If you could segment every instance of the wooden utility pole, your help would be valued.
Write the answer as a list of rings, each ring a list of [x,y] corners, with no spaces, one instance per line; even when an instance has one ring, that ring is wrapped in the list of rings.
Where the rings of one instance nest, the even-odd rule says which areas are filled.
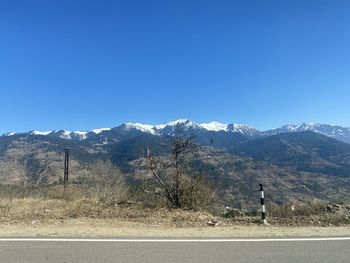
[[[65,150],[65,154],[64,171],[64,179],[63,184],[64,182],[64,188],[66,188],[67,182],[68,184],[69,172],[69,150],[67,147]]]

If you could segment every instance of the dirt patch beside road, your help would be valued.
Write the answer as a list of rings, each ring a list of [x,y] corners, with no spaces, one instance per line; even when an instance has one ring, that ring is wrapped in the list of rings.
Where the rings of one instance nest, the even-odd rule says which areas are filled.
[[[46,236],[101,237],[267,237],[308,236],[350,236],[350,220],[347,214],[340,214],[336,211],[326,211],[326,206],[316,209],[316,205],[301,207],[292,212],[286,207],[271,209],[268,219],[270,226],[261,225],[260,216],[237,215],[232,218],[215,215],[205,211],[189,211],[177,209],[159,208],[146,208],[142,204],[134,203],[107,205],[94,198],[77,198],[70,200],[62,199],[18,198],[8,199],[2,198],[0,202],[0,236]],[[219,222],[219,226],[215,227],[207,226],[208,222]]]
[[[350,227],[288,227],[276,226],[248,225],[208,227],[204,226],[200,227],[173,227],[114,220],[110,219],[106,220],[94,219],[70,219],[72,220],[57,221],[55,220],[43,222],[32,222],[31,224],[19,223],[6,223],[0,224],[0,236],[12,236],[35,237],[39,236],[56,237],[131,237],[154,238],[158,237],[163,238],[183,238],[206,237],[210,238],[219,237],[225,238],[256,237],[289,237],[312,236],[350,236]]]

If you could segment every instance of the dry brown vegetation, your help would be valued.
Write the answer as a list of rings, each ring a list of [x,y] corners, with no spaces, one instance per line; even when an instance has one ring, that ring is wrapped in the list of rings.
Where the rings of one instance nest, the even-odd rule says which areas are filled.
[[[98,161],[92,164],[85,174],[72,182],[65,188],[61,185],[39,185],[35,186],[30,184],[10,185],[0,185],[0,223],[23,223],[36,224],[51,221],[58,222],[75,219],[117,220],[125,222],[135,222],[144,224],[181,227],[192,226],[206,226],[209,220],[218,221],[223,226],[260,224],[258,211],[247,213],[241,211],[225,217],[223,213],[223,205],[213,202],[214,193],[201,177],[189,176],[188,166],[186,162],[188,155],[183,154],[187,149],[185,144],[184,151],[175,152],[173,161],[167,169],[152,168],[155,175],[159,177],[164,184],[158,184],[158,190],[155,186],[149,187],[143,182],[141,189],[130,189],[131,185],[126,183],[121,171],[109,161]],[[316,202],[311,202],[297,205],[292,210],[290,205],[269,205],[267,211],[269,223],[274,225],[303,226],[315,225],[320,226],[336,226],[350,224],[350,208],[343,213],[328,211],[326,203]]]
[[[0,222],[4,224],[14,224],[18,223],[31,224],[41,224],[49,222],[64,222],[68,220],[88,219],[95,220],[116,220],[122,222],[128,222],[141,223],[150,226],[191,227],[202,227],[206,226],[209,220],[219,221],[221,226],[250,225],[260,225],[259,214],[251,215],[243,213],[241,215],[229,218],[225,218],[219,210],[214,211],[198,211],[178,209],[172,209],[167,206],[150,207],[146,205],[148,202],[132,201],[133,197],[129,195],[124,195],[120,196],[118,193],[106,192],[110,199],[101,198],[97,188],[69,185],[66,191],[60,186],[41,188],[26,188],[2,186],[0,189],[1,194],[0,205]],[[327,212],[327,204],[321,203],[309,203],[311,204],[296,205],[294,211],[290,210],[290,205],[280,206],[268,206],[268,220],[271,225],[300,226],[338,226],[350,224],[350,220],[348,215]]]
[[[157,182],[169,204],[174,208],[190,209],[192,210],[207,209],[211,204],[215,195],[215,190],[210,188],[202,173],[197,173],[192,168],[190,164],[191,159],[193,161],[194,154],[197,152],[198,146],[193,142],[193,138],[190,137],[176,136],[173,142],[170,157],[170,159],[164,162],[159,158],[155,158],[148,152],[149,166],[150,170]]]
[[[328,211],[327,207],[329,206],[326,202],[312,201],[307,203],[295,205],[287,204],[279,206],[277,205],[269,205],[267,209],[270,219],[274,224],[292,226],[303,226],[312,225],[331,226],[335,226],[346,225],[350,224],[350,207],[347,205],[342,205],[347,208],[342,211]]]
[[[205,225],[208,220],[215,217],[208,212],[201,212],[187,211],[178,209],[160,208],[148,208],[139,202],[128,201],[124,199],[112,199],[99,198],[98,192],[93,189],[71,186],[64,191],[62,186],[49,188],[39,193],[35,191],[27,190],[26,196],[22,197],[20,192],[7,192],[5,197],[3,193],[0,203],[0,217],[2,223],[11,222],[20,222],[31,223],[44,222],[50,220],[65,220],[82,218],[97,219],[115,219],[123,221],[136,222],[141,222],[147,224],[154,224],[178,226],[186,226]]]

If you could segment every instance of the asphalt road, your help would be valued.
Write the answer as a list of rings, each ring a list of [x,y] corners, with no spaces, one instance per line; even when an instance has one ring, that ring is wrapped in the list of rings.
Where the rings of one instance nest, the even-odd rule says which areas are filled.
[[[160,241],[140,240],[135,241],[111,240],[55,240],[10,240],[0,239],[0,263],[15,262],[26,262],[41,263],[45,262],[62,263],[72,262],[77,263],[118,262],[148,262],[152,263],[167,262],[216,262],[220,263],[227,262],[246,262],[283,263],[306,262],[325,263],[350,262],[350,239],[344,240],[303,240],[285,241],[281,240],[275,241],[222,240],[218,241],[206,240],[183,241],[179,240]]]

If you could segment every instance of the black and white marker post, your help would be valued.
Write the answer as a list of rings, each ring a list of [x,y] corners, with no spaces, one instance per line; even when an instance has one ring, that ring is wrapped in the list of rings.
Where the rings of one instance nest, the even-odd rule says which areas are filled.
[[[260,184],[260,194],[261,210],[261,218],[262,222],[264,225],[268,225],[266,218],[266,213],[265,202],[265,198],[264,193],[263,186],[264,185]]]

